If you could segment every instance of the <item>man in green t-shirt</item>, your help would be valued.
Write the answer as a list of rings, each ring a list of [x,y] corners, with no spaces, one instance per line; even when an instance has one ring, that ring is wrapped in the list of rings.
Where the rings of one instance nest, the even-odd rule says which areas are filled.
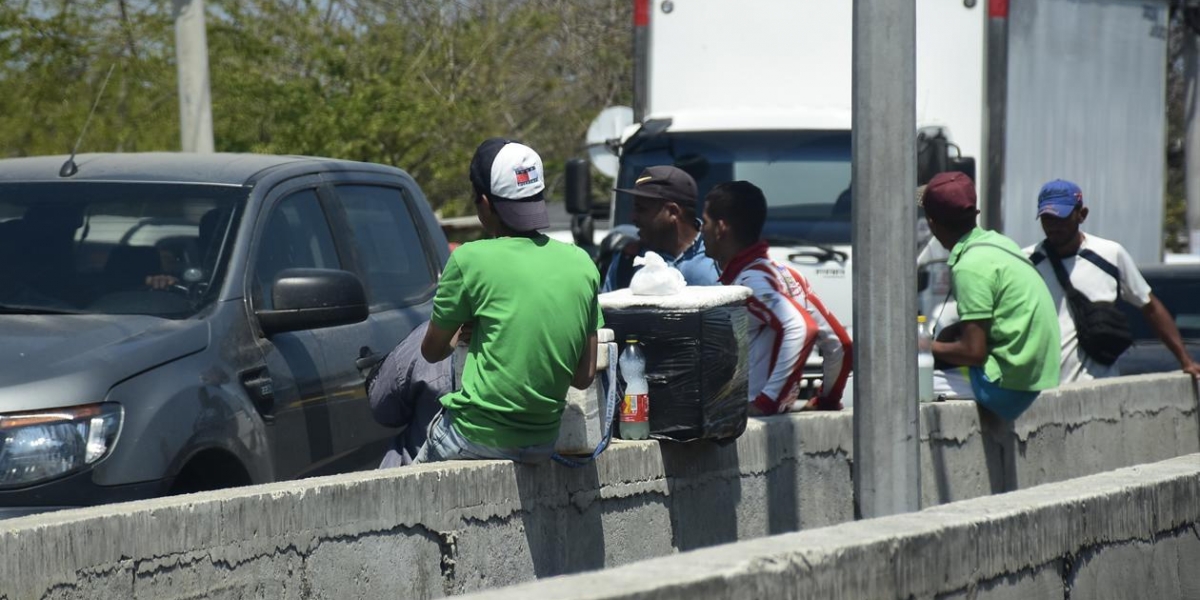
[[[470,343],[462,371],[461,389],[441,397],[443,411],[430,427],[429,438],[416,455],[414,463],[464,459],[500,459],[528,463],[543,462],[552,456],[568,387],[587,388],[596,374],[597,330],[603,325],[598,301],[599,273],[585,250],[553,240],[537,231],[549,226],[543,195],[544,176],[541,158],[529,146],[496,137],[481,143],[469,166],[476,211],[490,238],[463,244],[452,253],[439,283],[430,324],[421,347],[422,356],[432,364],[449,356],[459,342]]]
[[[1059,329],[1056,310],[1045,282],[1014,241],[998,233],[976,227],[977,206],[974,184],[964,173],[951,172],[938,174],[926,186],[922,202],[931,232],[945,248],[951,248],[948,262],[960,322],[940,333],[931,350],[936,360],[967,368],[974,400],[1005,419],[1014,419],[1030,406],[1040,391],[1057,386],[1059,378]]]

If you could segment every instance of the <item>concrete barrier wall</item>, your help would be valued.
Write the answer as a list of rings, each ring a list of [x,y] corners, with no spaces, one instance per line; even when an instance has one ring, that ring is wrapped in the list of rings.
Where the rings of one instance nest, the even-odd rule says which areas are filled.
[[[851,414],[798,414],[754,420],[735,444],[616,443],[594,466],[572,470],[559,466],[523,467],[501,462],[453,463],[344,475],[85,509],[0,521],[0,598],[134,598],[211,597],[317,598],[435,597],[487,589],[538,578],[616,566],[707,546],[842,523],[853,519]],[[972,402],[931,404],[922,408],[923,497],[929,506],[1200,452],[1200,421],[1193,382],[1183,375],[1158,375],[1073,387],[1047,394],[1013,426],[983,418]]]
[[[1065,598],[1141,598],[1190,600],[1200,597],[1200,453],[1170,460],[928,509],[917,513],[863,521],[705,549],[609,570],[553,579],[468,596],[477,600],[557,599],[622,600],[626,599],[685,600],[759,598],[896,598],[1061,600]]]

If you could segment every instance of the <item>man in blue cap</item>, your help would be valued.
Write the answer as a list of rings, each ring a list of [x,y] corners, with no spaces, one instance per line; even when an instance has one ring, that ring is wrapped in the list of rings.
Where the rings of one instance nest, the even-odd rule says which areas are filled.
[[[1042,242],[1025,249],[1047,285],[1057,308],[1061,334],[1061,384],[1119,375],[1114,363],[1107,358],[1089,354],[1081,345],[1075,318],[1084,318],[1079,315],[1072,316],[1063,280],[1093,303],[1113,303],[1119,298],[1139,308],[1160,339],[1177,358],[1185,372],[1200,378],[1200,366],[1187,353],[1172,317],[1160,301],[1155,298],[1131,256],[1120,243],[1082,232],[1081,226],[1088,216],[1081,189],[1070,181],[1057,179],[1044,184],[1039,193],[1037,215],[1046,237]]]

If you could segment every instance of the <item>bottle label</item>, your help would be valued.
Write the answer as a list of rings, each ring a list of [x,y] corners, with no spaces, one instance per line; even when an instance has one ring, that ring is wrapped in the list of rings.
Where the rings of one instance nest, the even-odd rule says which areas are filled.
[[[648,421],[648,394],[626,394],[620,406],[620,421],[630,423],[640,423]]]

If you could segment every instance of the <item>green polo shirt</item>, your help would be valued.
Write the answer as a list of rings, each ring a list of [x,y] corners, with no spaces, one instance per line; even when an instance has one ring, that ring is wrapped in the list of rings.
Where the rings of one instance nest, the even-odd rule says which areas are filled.
[[[960,321],[987,320],[991,322],[987,340],[988,354],[984,367],[987,377],[1002,388],[1023,391],[1037,391],[1057,387],[1059,380],[1060,333],[1056,310],[1045,282],[1014,241],[998,233],[975,228],[954,246],[948,259]]]
[[[472,442],[496,448],[510,448],[546,444],[556,440],[567,391],[589,335],[603,325],[598,299],[599,272],[585,250],[541,236],[532,238],[508,237],[475,241],[460,246],[451,255],[438,286],[431,322],[447,330],[471,321],[474,328],[462,375],[462,389],[442,397],[440,402],[452,412],[454,429]]]

